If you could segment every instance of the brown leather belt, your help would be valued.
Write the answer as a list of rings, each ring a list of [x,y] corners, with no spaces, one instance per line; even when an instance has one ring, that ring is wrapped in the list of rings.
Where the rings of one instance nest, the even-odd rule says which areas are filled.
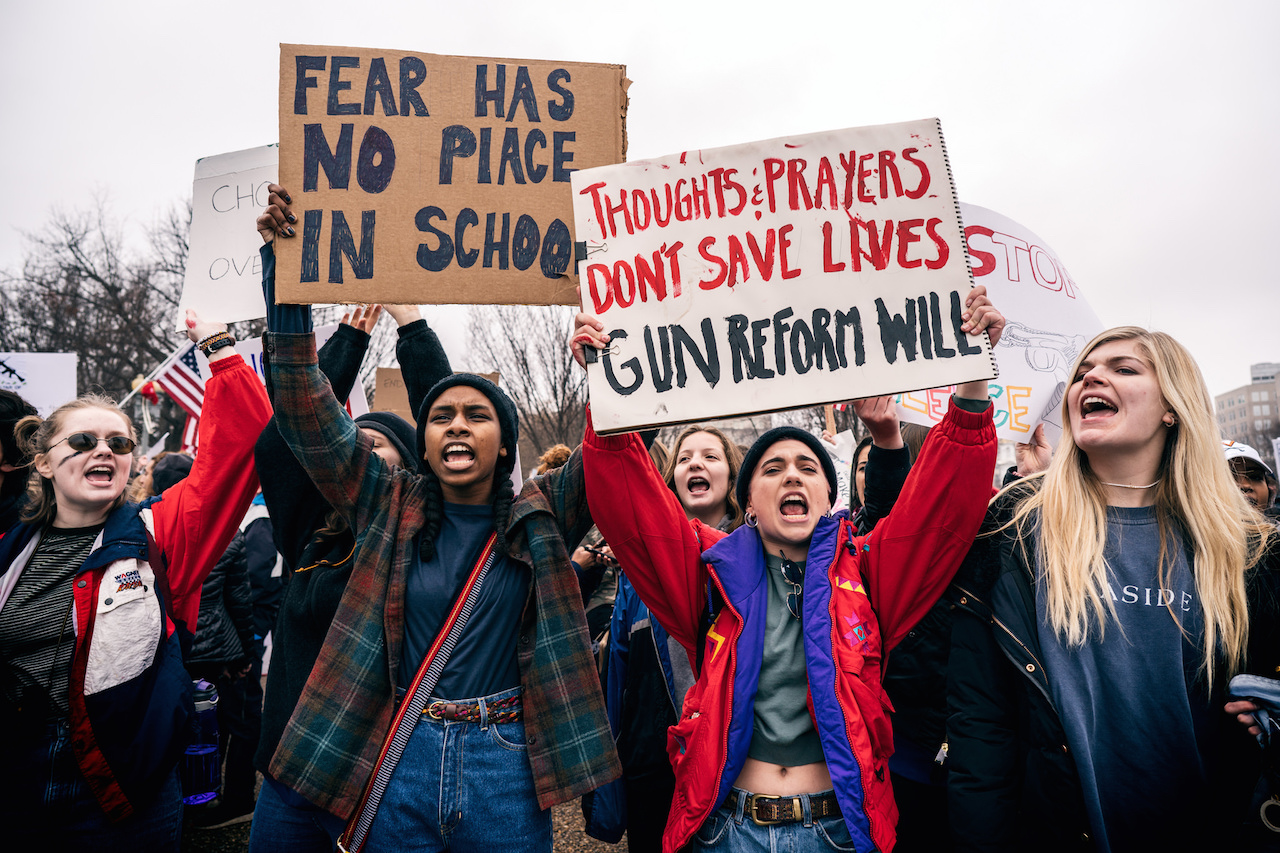
[[[479,702],[454,702],[432,701],[423,709],[423,715],[437,720],[480,723],[482,719],[481,710]],[[491,702],[486,702],[488,723],[508,723],[522,720],[522,697],[518,695]]]
[[[752,794],[747,796],[743,812],[758,825],[771,825],[800,822],[804,820],[803,805],[800,796],[771,796]],[[810,813],[813,818],[839,816],[841,812],[834,792],[820,795],[809,795]],[[729,794],[725,802],[729,809],[736,810],[739,797],[744,795],[734,788]]]

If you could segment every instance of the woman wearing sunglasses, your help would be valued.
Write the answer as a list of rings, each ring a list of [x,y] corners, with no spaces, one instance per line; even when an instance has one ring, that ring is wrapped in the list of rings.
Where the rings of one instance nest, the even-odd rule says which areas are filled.
[[[667,740],[677,785],[664,836],[664,849],[762,850],[889,850],[894,846],[896,814],[886,763],[893,750],[888,701],[881,684],[882,659],[934,602],[955,572],[982,520],[994,469],[996,441],[985,380],[961,385],[944,420],[932,430],[892,512],[868,536],[857,536],[845,512],[828,515],[837,491],[830,457],[814,436],[788,426],[766,432],[746,454],[735,489],[746,523],[728,536],[685,515],[634,435],[597,436],[588,425],[583,456],[592,515],[646,605],[697,662],[698,677]],[[994,345],[1005,323],[978,286],[969,295],[963,329],[973,335],[987,330]],[[586,344],[600,349],[609,339],[596,319],[581,314],[574,338],[575,357]]]
[[[202,580],[228,545],[256,490],[252,445],[271,414],[261,382],[236,352],[224,325],[203,321],[188,311],[188,335],[208,355],[212,374],[206,382],[199,455],[187,480],[140,505],[124,497],[136,442],[132,422],[111,399],[88,395],[61,406],[46,421],[32,415],[17,423],[14,435],[32,463],[31,494],[21,522],[0,537],[0,719],[5,735],[1,762],[6,782],[0,808],[7,843],[39,849],[178,851],[183,809],[176,765],[189,740],[192,683],[183,666],[179,635],[196,624]]]

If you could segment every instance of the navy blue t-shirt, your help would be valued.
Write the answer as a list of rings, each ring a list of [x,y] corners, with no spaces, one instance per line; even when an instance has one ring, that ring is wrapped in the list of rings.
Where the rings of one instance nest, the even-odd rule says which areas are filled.
[[[1045,578],[1037,577],[1039,632],[1048,680],[1079,774],[1098,851],[1180,850],[1187,837],[1199,837],[1212,761],[1217,753],[1214,720],[1225,698],[1210,695],[1202,677],[1203,616],[1185,541],[1177,535],[1170,544],[1174,561],[1166,583],[1158,582],[1160,535],[1154,508],[1108,508],[1104,553],[1110,567],[1110,594],[1117,618],[1107,624],[1103,641],[1098,642],[1096,627],[1083,647],[1066,647],[1048,623]]]
[[[516,651],[522,613],[528,599],[531,577],[527,566],[501,554],[488,572],[476,606],[433,694],[438,697],[455,700],[491,695],[520,685]],[[494,527],[491,506],[446,504],[433,559],[422,561],[420,544],[415,545],[415,559],[406,579],[405,638],[398,680],[400,687],[407,689],[467,579]]]

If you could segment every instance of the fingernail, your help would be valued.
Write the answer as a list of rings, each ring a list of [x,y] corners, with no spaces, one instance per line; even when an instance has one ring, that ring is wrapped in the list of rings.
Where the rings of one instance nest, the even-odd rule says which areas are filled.
[[[289,237],[295,236],[295,229],[287,226],[285,230]]]
[[[287,205],[292,203],[290,195],[285,192],[282,196]]]
[[[296,216],[291,213],[287,217],[289,222],[294,223],[298,222],[297,221]]]

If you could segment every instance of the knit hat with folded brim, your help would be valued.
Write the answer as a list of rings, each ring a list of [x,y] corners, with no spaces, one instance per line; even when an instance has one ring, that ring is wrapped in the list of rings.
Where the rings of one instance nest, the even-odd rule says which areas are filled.
[[[743,458],[736,484],[736,495],[739,506],[745,509],[748,504],[750,485],[756,469],[766,451],[773,445],[781,441],[792,439],[802,442],[811,449],[821,465],[829,486],[829,502],[834,507],[837,500],[837,477],[831,457],[818,438],[803,430],[792,426],[784,426],[771,429],[754,442]]]
[[[498,457],[495,472],[497,479],[508,478],[514,469],[518,438],[518,414],[514,403],[496,384],[476,374],[470,373],[455,373],[440,380],[428,392],[417,414],[416,445],[419,459],[426,468],[425,428],[430,407],[438,397],[451,387],[464,386],[476,389],[486,396],[495,408],[501,433],[502,446],[507,448],[507,455]]]

